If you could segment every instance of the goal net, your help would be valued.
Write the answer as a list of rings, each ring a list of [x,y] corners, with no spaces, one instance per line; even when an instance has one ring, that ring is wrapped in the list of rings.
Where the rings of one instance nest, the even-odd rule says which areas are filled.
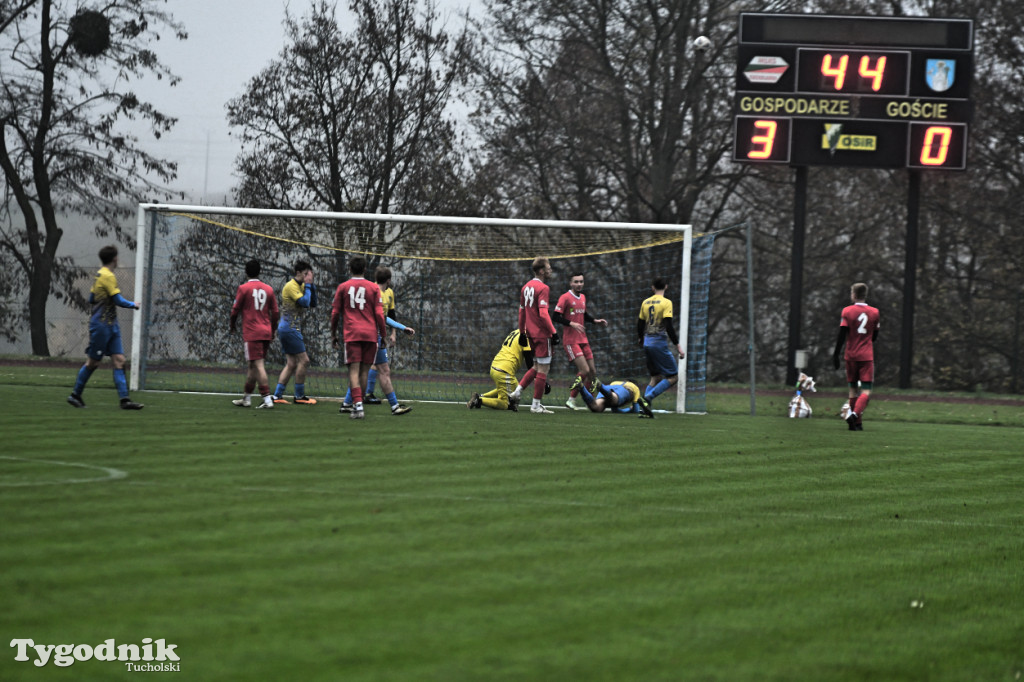
[[[678,385],[655,401],[654,408],[692,412],[706,412],[705,381],[708,289],[712,235],[693,236],[690,226],[283,211],[218,207],[143,204],[139,207],[136,297],[143,307],[134,320],[130,383],[133,389],[236,394],[242,391],[245,369],[240,335],[229,335],[228,321],[237,286],[245,281],[244,264],[254,257],[262,263],[261,279],[280,293],[299,259],[311,263],[320,303],[306,313],[302,331],[311,362],[304,387],[309,396],[340,399],[348,388],[347,373],[330,341],[329,325],[334,288],[348,277],[348,261],[357,254],[366,257],[371,268],[388,266],[393,274],[397,320],[415,329],[415,336],[400,335],[389,350],[394,388],[400,400],[467,401],[473,394],[494,388],[489,376],[490,363],[508,332],[517,326],[519,288],[532,277],[531,262],[537,256],[549,257],[554,273],[549,283],[553,306],[575,272],[583,272],[589,314],[609,320],[608,326],[587,325],[599,376],[605,381],[631,380],[644,387],[648,381],[646,362],[635,331],[641,302],[651,294],[651,281],[658,275],[667,279],[679,329],[688,350]],[[552,392],[544,401],[555,407],[565,402],[576,371],[559,347],[555,352],[549,376]],[[285,362],[278,342],[273,342],[266,363],[272,389]]]

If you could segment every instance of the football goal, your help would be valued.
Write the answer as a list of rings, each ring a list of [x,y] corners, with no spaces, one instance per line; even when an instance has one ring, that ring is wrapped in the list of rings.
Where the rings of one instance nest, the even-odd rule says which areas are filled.
[[[133,320],[131,389],[238,394],[245,374],[240,335],[229,335],[228,320],[236,289],[246,278],[243,265],[254,257],[262,262],[261,278],[279,293],[299,260],[312,264],[319,302],[304,315],[303,332],[311,361],[305,391],[316,398],[341,398],[347,389],[347,375],[329,335],[331,304],[337,284],[348,278],[348,261],[357,254],[367,258],[371,268],[389,267],[396,298],[396,319],[416,330],[414,337],[400,334],[389,352],[394,386],[400,400],[464,401],[493,387],[488,375],[490,363],[508,332],[517,325],[519,290],[533,276],[529,266],[537,255],[549,258],[555,273],[549,283],[553,304],[567,289],[572,274],[584,274],[588,313],[608,320],[608,326],[587,325],[599,375],[604,381],[631,380],[645,386],[649,372],[635,332],[641,302],[651,293],[651,281],[659,275],[669,282],[668,296],[674,302],[676,325],[688,351],[677,387],[657,399],[655,409],[704,413],[708,287],[713,235],[694,236],[690,226],[676,225],[287,211],[222,207],[144,204],[138,210],[136,297],[143,307]],[[576,371],[558,348],[548,378],[553,390],[546,403],[562,405]],[[266,363],[272,389],[285,360],[275,340]]]

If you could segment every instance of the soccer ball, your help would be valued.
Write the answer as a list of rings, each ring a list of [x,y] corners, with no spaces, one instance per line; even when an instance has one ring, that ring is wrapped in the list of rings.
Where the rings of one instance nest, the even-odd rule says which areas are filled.
[[[712,48],[712,41],[706,36],[702,35],[693,40],[693,46],[696,51],[703,54]]]

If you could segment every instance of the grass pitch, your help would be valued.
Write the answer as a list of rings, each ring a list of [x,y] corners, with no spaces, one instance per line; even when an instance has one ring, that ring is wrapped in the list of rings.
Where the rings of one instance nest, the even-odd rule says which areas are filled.
[[[1024,523],[1022,516],[1022,428],[869,419],[862,433],[850,433],[839,419],[728,415],[636,417],[559,411],[555,415],[468,410],[463,406],[417,403],[410,414],[392,418],[384,407],[367,407],[367,420],[353,423],[332,403],[261,410],[235,408],[223,395],[140,394],[142,412],[119,411],[106,369],[93,376],[83,411],[64,404],[74,369],[28,386],[20,372],[2,368],[0,426],[6,443],[0,456],[0,639],[31,638],[38,644],[140,643],[145,636],[177,645],[181,680],[1017,680],[1024,669]],[[131,679],[124,663],[89,660],[61,668],[14,661],[14,648],[0,655],[0,680]]]

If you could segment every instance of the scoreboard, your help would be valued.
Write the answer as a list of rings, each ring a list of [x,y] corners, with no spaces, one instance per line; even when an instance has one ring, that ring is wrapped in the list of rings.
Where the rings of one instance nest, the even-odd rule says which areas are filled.
[[[744,13],[739,18],[739,39],[733,123],[734,135],[734,162],[825,166],[965,170],[968,131],[972,110],[969,95],[973,69],[973,25],[971,20],[888,17]]]

